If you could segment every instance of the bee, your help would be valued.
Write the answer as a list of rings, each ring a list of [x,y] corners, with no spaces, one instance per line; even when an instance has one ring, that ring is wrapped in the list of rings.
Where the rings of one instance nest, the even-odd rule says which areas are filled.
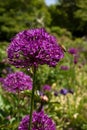
[[[59,44],[59,45],[64,52],[68,52],[67,51],[64,45]]]

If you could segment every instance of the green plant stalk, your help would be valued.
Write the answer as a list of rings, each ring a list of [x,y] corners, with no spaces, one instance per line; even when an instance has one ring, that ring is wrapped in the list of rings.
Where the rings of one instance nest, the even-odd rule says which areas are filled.
[[[36,72],[36,68],[34,66],[33,75],[33,85],[31,97],[31,103],[30,107],[31,105],[30,111],[30,115],[29,126],[29,130],[32,130],[32,115],[34,107],[34,98],[35,86],[35,78]]]
[[[18,89],[18,103],[17,108],[18,106],[17,110],[18,108],[18,116],[17,114],[18,118],[17,116],[18,120],[19,123],[20,119],[20,94]]]

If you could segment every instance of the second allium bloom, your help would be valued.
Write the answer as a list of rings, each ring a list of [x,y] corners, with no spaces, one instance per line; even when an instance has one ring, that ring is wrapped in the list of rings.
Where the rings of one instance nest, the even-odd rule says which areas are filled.
[[[32,88],[32,78],[31,80],[30,76],[27,75],[22,72],[17,72],[9,74],[8,74],[6,78],[3,79],[2,84],[4,89],[10,92],[14,93],[26,90],[31,90]]]
[[[62,48],[57,43],[57,42],[56,38],[45,31],[45,29],[41,28],[36,28],[38,29],[25,30],[21,32],[18,33],[12,40],[8,48],[8,57],[10,61],[10,63],[18,67],[28,67],[33,66],[37,67],[40,63],[41,65],[46,64],[52,67],[56,66],[57,62],[59,62],[60,59],[63,58],[64,54]]]
[[[56,130],[56,126],[54,122],[53,122],[51,118],[50,119],[46,113],[45,115],[43,110],[39,112],[33,112],[32,121],[32,130]],[[28,130],[28,125],[30,118],[28,115],[24,117],[20,123],[18,130]]]

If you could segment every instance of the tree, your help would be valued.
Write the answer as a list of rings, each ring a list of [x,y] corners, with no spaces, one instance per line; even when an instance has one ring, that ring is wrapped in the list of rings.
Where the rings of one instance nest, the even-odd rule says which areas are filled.
[[[27,1],[23,0],[0,0],[0,38],[3,42],[5,40],[9,41],[10,38],[18,32],[22,30],[27,29],[34,27],[40,27],[49,25],[50,23],[51,18],[50,17],[50,13],[49,13],[44,1],[45,0],[25,0]]]
[[[87,6],[87,0],[83,1],[84,0],[58,0],[57,4],[49,7],[49,11],[51,12],[52,21],[52,25],[57,26],[59,26],[63,28],[67,28],[70,32],[71,31],[74,36],[81,36],[86,35],[87,31],[86,32],[87,28],[86,30],[87,26],[87,16],[86,18],[87,13],[87,9],[86,4]]]

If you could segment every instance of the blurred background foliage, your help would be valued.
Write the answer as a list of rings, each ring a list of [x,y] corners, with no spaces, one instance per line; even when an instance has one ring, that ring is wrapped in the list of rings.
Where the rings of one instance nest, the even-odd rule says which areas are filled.
[[[57,0],[54,5],[47,6],[44,0],[0,0],[0,77],[5,77],[9,73],[19,70],[12,66],[8,63],[6,50],[8,45],[10,42],[12,37],[17,33],[25,29],[30,29],[38,27],[44,27],[50,33],[57,37],[59,43],[66,48],[65,56],[63,60],[62,59],[55,68],[50,68],[46,65],[40,66],[37,72],[36,85],[39,91],[44,84],[49,84],[52,88],[51,92],[46,93],[47,98],[48,96],[49,101],[45,103],[44,107],[46,111],[55,121],[57,126],[57,130],[87,130],[87,74],[87,0]],[[20,123],[16,120],[17,106],[17,97],[9,93],[3,91],[3,90],[0,86],[0,130],[12,130],[17,129],[18,123]],[[28,96],[21,95],[21,109],[22,107],[20,118],[26,114],[26,110],[27,106],[26,102],[28,102]],[[75,93],[71,95],[69,94],[65,96],[64,95],[54,96],[54,91],[60,91],[61,88],[72,89]],[[78,55],[77,62],[75,62],[74,56],[68,53],[69,48],[78,48]],[[67,66],[70,68],[67,70],[61,70],[61,66]],[[38,103],[39,98],[37,95],[36,102]],[[23,70],[24,72],[29,73],[27,70]],[[25,100],[23,100],[24,98],[25,96]]]

